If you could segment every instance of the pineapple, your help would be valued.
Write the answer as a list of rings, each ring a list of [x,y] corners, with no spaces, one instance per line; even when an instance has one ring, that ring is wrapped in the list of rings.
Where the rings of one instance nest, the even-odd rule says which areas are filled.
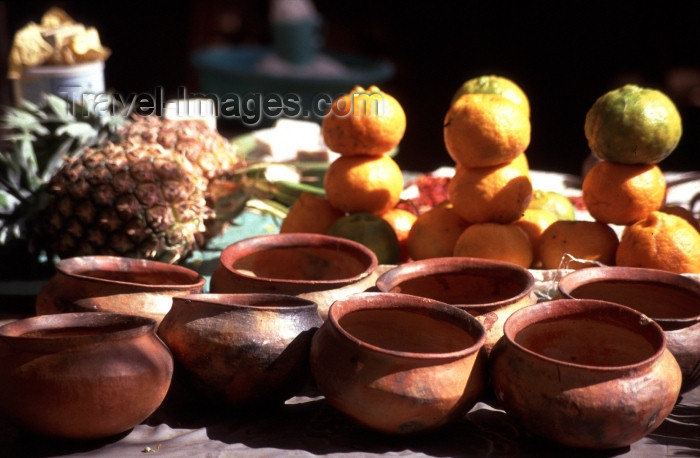
[[[244,161],[224,138],[195,121],[169,121],[156,118],[128,118],[126,113],[111,115],[98,114],[55,96],[47,95],[47,105],[41,108],[25,102],[20,108],[7,108],[3,126],[11,132],[5,137],[14,147],[12,151],[0,153],[0,246],[23,241],[29,251],[62,257],[95,254],[109,254],[174,262],[182,260],[195,248],[204,244],[221,226],[213,222],[230,219],[244,208],[247,197],[242,184],[234,179],[245,169]]]
[[[152,259],[167,262],[177,262],[196,247],[198,234],[204,231],[204,221],[212,215],[204,197],[207,182],[188,159],[157,144],[143,144],[126,141],[118,144],[109,142],[103,147],[85,149],[81,154],[68,159],[48,183],[49,204],[42,214],[42,232],[51,242],[51,249],[61,257],[100,254]]]

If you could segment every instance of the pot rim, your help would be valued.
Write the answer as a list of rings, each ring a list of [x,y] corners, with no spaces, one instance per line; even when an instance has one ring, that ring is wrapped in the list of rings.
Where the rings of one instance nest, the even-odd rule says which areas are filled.
[[[121,285],[137,285],[145,289],[159,290],[164,289],[177,289],[181,290],[197,288],[203,288],[207,279],[197,272],[187,267],[153,260],[105,255],[92,255],[90,256],[80,256],[62,259],[56,263],[56,270],[66,276],[98,283],[105,283]],[[129,269],[137,268],[139,272],[148,273],[155,269],[166,270],[171,273],[178,274],[185,278],[191,279],[191,283],[161,284],[153,284],[115,280],[87,275],[81,273],[86,271],[88,266],[92,266],[89,270],[101,270],[105,265],[109,265],[113,263],[121,263],[127,265]],[[125,270],[104,269],[105,272],[122,272]]]
[[[408,262],[394,267],[380,275],[376,282],[377,288],[383,292],[392,292],[398,276],[402,275],[406,281],[421,277],[438,275],[447,273],[458,274],[473,271],[483,273],[505,269],[510,275],[522,275],[525,285],[522,291],[514,296],[503,300],[486,303],[461,303],[449,304],[460,308],[479,309],[488,309],[512,304],[521,300],[532,293],[536,282],[534,277],[529,270],[517,265],[503,261],[469,257],[439,257]]]
[[[536,358],[558,366],[590,370],[600,372],[608,372],[625,371],[643,368],[660,358],[667,348],[667,339],[665,333],[659,324],[632,308],[616,303],[593,299],[556,299],[550,301],[534,304],[514,312],[504,323],[504,339],[519,350]],[[630,322],[634,322],[646,326],[652,326],[659,341],[658,343],[650,342],[656,349],[652,355],[634,363],[621,365],[599,366],[575,363],[549,357],[534,351],[518,343],[515,339],[517,332],[521,331],[534,324],[553,318],[561,318],[571,316],[580,316],[590,311],[591,306],[596,313],[603,310],[611,310],[628,318]],[[525,321],[518,329],[514,330],[520,321]]]
[[[176,303],[189,304],[195,302],[202,302],[212,306],[219,307],[223,309],[234,307],[262,311],[301,310],[311,309],[312,310],[318,310],[318,304],[311,300],[293,295],[274,293],[192,293],[173,297],[173,306]]]
[[[482,324],[467,312],[451,305],[431,299],[397,293],[377,292],[361,292],[336,301],[330,306],[328,314],[328,322],[342,335],[350,341],[357,345],[382,354],[409,359],[453,359],[466,357],[479,352],[485,343],[486,339],[486,332]],[[459,327],[467,332],[475,340],[470,346],[450,352],[415,352],[392,350],[377,346],[364,341],[356,337],[344,329],[339,322],[342,317],[359,310],[398,310],[414,312],[447,322]],[[380,304],[375,301],[382,298],[388,298],[392,301],[388,304]],[[455,321],[467,323],[468,329],[463,326],[459,326]],[[453,319],[444,320],[445,316]],[[350,310],[343,310],[346,306]]]
[[[557,289],[564,298],[571,299],[578,299],[570,295],[572,291],[590,281],[612,281],[626,283],[633,283],[646,282],[676,290],[687,292],[698,297],[700,304],[700,282],[685,276],[664,270],[636,267],[612,266],[602,266],[576,270],[567,274],[558,281]],[[700,322],[700,306],[697,315],[684,318],[649,317],[661,323],[690,324]]]
[[[378,265],[377,257],[372,250],[358,242],[349,239],[322,234],[308,233],[278,233],[258,235],[246,238],[233,243],[223,249],[220,256],[220,265],[228,272],[236,276],[261,283],[275,283],[291,285],[298,285],[307,284],[332,286],[337,285],[347,285],[361,280],[367,277],[375,271]],[[365,269],[356,275],[348,277],[328,280],[306,280],[263,277],[248,274],[234,267],[235,260],[261,250],[288,248],[314,248],[312,247],[330,248],[347,252],[353,252],[358,254],[357,258],[365,265]]]
[[[0,326],[0,341],[21,345],[23,349],[29,349],[35,346],[47,346],[53,349],[58,341],[70,346],[75,346],[106,341],[130,339],[152,332],[154,333],[158,323],[154,319],[142,316],[126,314],[105,312],[71,312],[33,316],[13,321]],[[107,331],[82,335],[69,335],[25,336],[24,334],[36,331],[76,328],[94,328],[98,329],[103,326]],[[110,330],[110,326],[124,325],[123,327]]]

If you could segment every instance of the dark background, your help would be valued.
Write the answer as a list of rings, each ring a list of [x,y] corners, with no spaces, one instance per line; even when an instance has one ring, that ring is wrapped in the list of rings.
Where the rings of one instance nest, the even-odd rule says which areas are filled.
[[[396,66],[396,74],[380,87],[397,98],[406,110],[408,126],[397,160],[404,169],[424,171],[452,163],[443,146],[442,121],[453,93],[467,78],[492,73],[506,76],[517,82],[528,95],[531,104],[532,140],[527,153],[532,168],[578,174],[588,151],[583,131],[585,113],[599,95],[626,82],[633,82],[663,90],[674,99],[684,119],[684,134],[678,149],[660,165],[665,170],[694,170],[700,168],[700,7],[698,2],[557,2],[519,2],[515,3],[474,1],[451,2],[429,1],[408,7],[408,2],[356,0],[316,0],[316,5],[324,19],[324,49],[376,59],[388,59]],[[106,65],[106,85],[119,93],[150,92],[159,85],[174,93],[180,85],[196,91],[198,78],[188,59],[193,50],[212,44],[270,44],[271,38],[267,20],[268,2],[251,0],[212,0],[183,2],[142,0],[101,2],[0,2],[0,46],[5,57],[15,31],[31,20],[38,21],[51,5],[61,6],[78,21],[98,28],[103,43],[114,51]],[[11,103],[9,84],[3,77],[2,103]],[[0,71],[7,73],[4,58]]]

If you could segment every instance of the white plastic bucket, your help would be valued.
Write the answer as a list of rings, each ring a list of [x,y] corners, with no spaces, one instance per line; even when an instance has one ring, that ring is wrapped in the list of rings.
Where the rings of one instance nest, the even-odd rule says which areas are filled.
[[[43,93],[50,93],[71,99],[77,102],[82,102],[82,93],[100,94],[105,92],[104,69],[104,61],[96,61],[87,63],[65,66],[42,66],[25,69],[20,79],[14,81],[14,94],[16,102],[25,99],[41,105],[44,101]]]

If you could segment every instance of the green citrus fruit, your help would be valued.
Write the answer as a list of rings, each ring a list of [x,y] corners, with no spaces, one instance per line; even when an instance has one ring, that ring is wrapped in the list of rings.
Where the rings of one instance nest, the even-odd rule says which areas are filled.
[[[629,84],[608,92],[597,99],[586,115],[584,129],[589,146],[594,155],[603,160],[627,164],[656,164],[671,154],[678,144],[682,133],[681,117],[674,103],[661,91]]]
[[[400,255],[400,245],[396,233],[391,224],[379,216],[374,214],[358,212],[360,213],[353,213],[343,216],[334,222],[326,233],[329,235],[349,239],[360,243],[371,249],[377,257],[379,264],[394,264],[398,263]]]
[[[528,117],[530,113],[529,101],[525,93],[516,83],[509,79],[498,75],[483,75],[465,81],[456,92],[453,97],[451,103],[453,103],[461,96],[468,93],[473,93],[495,94],[500,95],[510,100],[520,107],[524,109]]]
[[[529,208],[541,209],[546,210],[552,213],[560,220],[575,220],[575,215],[573,203],[565,196],[559,193],[552,191],[534,190],[529,206]]]

